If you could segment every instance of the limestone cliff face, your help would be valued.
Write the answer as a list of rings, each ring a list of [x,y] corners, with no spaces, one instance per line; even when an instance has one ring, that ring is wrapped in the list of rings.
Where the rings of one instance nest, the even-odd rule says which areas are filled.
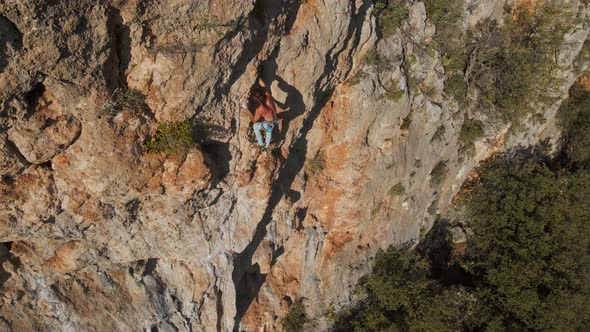
[[[450,203],[471,170],[490,154],[512,146],[534,144],[543,139],[556,137],[555,112],[575,77],[572,65],[587,36],[589,27],[582,25],[565,38],[571,42],[559,55],[564,84],[553,105],[542,105],[546,122],[530,122],[515,135],[502,125],[486,129],[486,138],[477,142],[473,154],[460,153],[458,137],[465,113],[443,90],[446,77],[439,52],[430,45],[436,28],[428,19],[423,2],[409,0],[410,16],[399,31],[386,39],[378,38],[371,0],[330,0],[90,1],[7,0],[0,3],[0,237],[0,330],[135,331],[271,331],[280,329],[279,321],[290,303],[303,297],[315,331],[329,328],[325,313],[351,300],[351,288],[369,268],[368,262],[378,249],[417,238]],[[272,150],[260,151],[251,144],[249,115],[239,109],[261,66],[281,111],[282,130]],[[141,144],[155,132],[159,122],[188,119],[193,123],[196,145],[185,156],[147,155]],[[465,29],[488,17],[501,16],[505,0],[467,0],[463,20]],[[115,92],[134,88],[146,96],[145,103],[112,114],[103,110]],[[363,63],[363,56],[375,48],[393,65],[379,71]],[[388,82],[396,82],[404,94],[395,101],[384,96]],[[430,179],[434,167],[444,164],[446,171],[439,183]],[[577,0],[567,1],[580,17],[588,17],[585,7]],[[406,189],[404,195],[389,195],[389,189],[399,183]],[[410,89],[409,76],[420,83],[417,89]],[[355,85],[350,79],[361,70],[363,74]]]

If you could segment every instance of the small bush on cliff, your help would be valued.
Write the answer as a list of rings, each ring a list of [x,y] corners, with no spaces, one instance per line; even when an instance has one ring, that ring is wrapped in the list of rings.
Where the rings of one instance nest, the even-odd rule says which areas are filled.
[[[430,174],[431,178],[430,181],[432,186],[440,185],[444,179],[448,171],[447,162],[448,161],[439,161],[434,167],[431,172]]]
[[[398,196],[402,196],[406,194],[405,188],[401,182],[393,186],[389,189],[388,194],[392,197]]]
[[[348,79],[347,83],[353,86],[358,84],[364,79],[368,76],[362,69],[363,68],[358,68],[354,74]]]
[[[424,0],[428,17],[436,27],[436,32],[434,38],[436,43],[439,47],[442,55],[442,61],[445,68],[451,71],[462,71],[465,65],[467,54],[465,51],[465,36],[460,22],[461,16],[464,12],[463,8],[464,4],[464,0]]]
[[[463,2],[460,0],[425,0],[424,2],[426,9],[428,17],[435,25],[447,22],[456,22],[460,17],[462,12]]]
[[[140,91],[136,89],[121,89],[117,88],[108,99],[101,107],[99,111],[102,113],[106,113],[113,116],[115,115],[124,109],[128,109],[134,111],[141,111],[145,106],[145,95]]]
[[[283,328],[286,332],[300,332],[304,331],[304,327],[308,320],[304,305],[301,299],[292,304],[289,308],[287,315],[281,320],[281,324]]]
[[[167,153],[171,154],[176,153],[185,152],[192,146],[193,140],[190,123],[188,119],[183,121],[175,122],[166,122],[159,125],[156,134],[152,138],[146,141],[143,145],[144,149],[150,154]]]
[[[384,97],[389,100],[393,101],[397,101],[404,96],[404,92],[403,90],[399,88],[398,83],[397,81],[393,81],[388,88],[387,87],[385,94],[384,92]]]
[[[313,159],[308,162],[307,169],[307,171],[311,176],[319,174],[324,170],[326,166],[326,162],[325,153],[323,150],[319,150],[316,154]]]
[[[371,49],[366,55],[364,59],[364,63],[375,68],[378,73],[385,71],[390,70],[392,66],[390,61],[384,56],[376,49]]]
[[[464,148],[471,149],[475,141],[483,137],[484,135],[484,125],[483,121],[466,118],[461,128],[459,136],[459,140],[461,144]]]
[[[463,106],[467,104],[467,84],[464,79],[462,75],[456,74],[448,78],[445,82],[445,91],[455,98],[459,105],[459,106]]]
[[[412,114],[411,112],[403,119],[401,124],[400,127],[401,130],[408,130],[412,122]]]
[[[374,7],[374,11],[376,15],[378,24],[381,30],[383,37],[386,38],[394,34],[397,29],[401,26],[404,20],[408,18],[409,14],[409,11],[403,0],[376,0]]]

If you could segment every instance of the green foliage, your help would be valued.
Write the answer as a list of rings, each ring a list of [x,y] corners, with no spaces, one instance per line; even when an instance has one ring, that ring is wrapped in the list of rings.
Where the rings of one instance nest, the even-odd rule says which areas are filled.
[[[367,75],[363,70],[359,68],[354,74],[353,76],[348,79],[348,83],[353,86],[359,84],[361,80],[365,79],[367,76]]]
[[[432,186],[440,185],[444,179],[448,171],[447,162],[448,161],[439,161],[434,167],[431,172],[430,174],[431,178],[430,181]]]
[[[479,27],[475,37],[469,48],[472,55],[468,66],[469,70],[466,74],[468,81],[472,83],[480,90],[485,101],[494,106],[503,120],[516,123],[532,110],[529,105],[532,101],[541,100],[552,86],[559,82],[555,77],[554,73],[557,68],[556,59],[559,49],[564,43],[564,34],[571,25],[571,17],[562,9],[563,5],[554,1],[549,1],[545,3],[538,3],[532,11],[523,7],[515,7],[511,16],[507,17],[505,25],[500,27],[494,22],[487,22]]]
[[[136,89],[124,89],[126,90],[122,90],[121,94],[122,98],[126,103],[134,105],[140,104],[144,102],[145,101],[145,97],[142,92]]]
[[[472,316],[473,326],[478,330],[523,331],[527,330],[570,331],[582,330],[589,322],[590,314],[587,301],[590,294],[587,279],[590,269],[588,250],[590,243],[590,171],[568,172],[564,170],[558,172],[550,170],[544,163],[533,160],[499,158],[486,169],[480,183],[467,198],[467,209],[469,224],[473,232],[468,249],[470,270],[476,278],[477,315]]]
[[[459,319],[459,306],[449,305],[461,300],[461,292],[454,289],[443,290],[440,285],[430,278],[430,265],[428,260],[406,246],[399,248],[391,247],[385,252],[379,252],[375,258],[374,265],[372,272],[361,279],[358,286],[361,291],[366,294],[366,298],[354,308],[340,312],[336,319],[333,327],[335,331],[454,331],[458,328],[457,323]]]
[[[300,332],[304,331],[304,327],[308,320],[304,305],[301,299],[293,303],[289,308],[288,312],[286,316],[282,318],[281,323],[283,329],[287,332]]]
[[[402,0],[377,0],[374,6],[374,9],[376,14],[378,25],[381,29],[384,39],[394,34],[397,29],[402,25],[403,21],[407,19],[409,15],[409,10]]]
[[[392,197],[398,196],[402,196],[406,194],[405,188],[401,182],[393,186],[389,189],[388,194]]]
[[[453,22],[457,21],[460,17],[463,5],[461,0],[425,0],[424,2],[429,19],[436,25],[446,22]]]
[[[590,198],[590,171],[583,169],[572,172],[550,170],[544,163],[529,159],[508,159],[502,156],[487,167],[479,185],[468,194],[464,201],[467,211],[467,221],[473,234],[469,239],[467,254],[460,263],[446,266],[467,267],[463,271],[469,278],[444,283],[434,273],[436,264],[440,268],[446,265],[434,260],[442,258],[440,249],[422,252],[412,251],[405,247],[399,249],[392,247],[376,256],[373,271],[360,280],[358,287],[366,296],[357,306],[340,311],[334,324],[335,331],[583,331],[590,327],[590,309],[587,305],[590,289],[587,279],[590,272],[590,257],[588,251],[590,243],[590,207],[587,203]],[[432,240],[430,231],[427,235],[421,228],[422,241]]]
[[[445,85],[445,90],[452,96],[456,99],[460,106],[466,105],[467,101],[467,84],[464,79],[462,75],[454,75],[446,80]]]
[[[134,111],[141,111],[145,106],[145,95],[140,91],[136,89],[121,89],[117,88],[112,94],[108,100],[100,107],[99,112],[108,114],[113,116],[125,109],[128,109]]]
[[[151,154],[165,153],[170,154],[186,152],[192,146],[193,140],[191,129],[191,125],[188,119],[183,121],[175,122],[166,122],[159,125],[156,134],[152,138],[144,142],[143,146],[146,151]]]
[[[387,88],[385,94],[384,92],[384,97],[389,100],[394,101],[398,101],[404,95],[404,91],[403,90],[399,88],[398,84],[395,80],[394,82],[392,82],[389,88]]]
[[[361,278],[357,287],[365,296],[356,306],[339,311],[333,327],[334,331],[587,331],[590,326],[590,308],[587,304],[590,297],[590,221],[590,170],[582,167],[571,168],[557,160],[541,161],[526,155],[526,151],[520,151],[520,157],[499,156],[483,167],[478,185],[472,186],[459,203],[466,209],[461,224],[470,228],[466,255],[460,256],[453,255],[452,234],[436,223],[428,233],[421,227],[420,234],[421,242],[414,252],[407,246],[399,248],[391,247],[385,252],[378,252],[371,273]]]
[[[325,169],[326,165],[325,153],[323,150],[319,150],[316,154],[313,159],[308,162],[307,171],[307,173],[313,176],[319,174]]]
[[[563,138],[565,146],[565,152],[570,161],[579,165],[584,165],[588,166],[590,163],[590,91],[586,90],[579,85],[574,85],[570,91],[570,97],[562,105],[559,113],[560,123],[564,130]]]
[[[400,127],[403,130],[408,130],[411,124],[412,120],[412,113],[410,112],[402,121],[402,123]]]
[[[377,51],[377,49],[371,49],[367,54],[364,59],[364,63],[370,66],[374,66],[377,71],[377,72],[381,72],[389,70],[393,67],[392,66],[389,60]]]
[[[428,0],[424,2],[426,7],[428,17],[436,25],[436,32],[434,38],[439,47],[442,54],[442,62],[444,67],[450,71],[463,71],[467,58],[467,54],[465,50],[465,37],[460,22],[461,16],[464,11],[463,9],[464,1],[460,0]]]
[[[470,148],[473,146],[474,142],[484,136],[484,124],[482,121],[465,118],[464,122],[461,128],[459,136],[459,140],[463,147]]]

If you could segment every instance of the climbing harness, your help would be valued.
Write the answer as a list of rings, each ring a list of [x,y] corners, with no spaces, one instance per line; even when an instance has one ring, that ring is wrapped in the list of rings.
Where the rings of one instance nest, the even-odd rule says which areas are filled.
[[[273,131],[274,128],[278,126],[278,121],[276,120],[272,120],[274,121],[264,121],[263,120],[262,125],[265,130],[265,131],[269,133]]]

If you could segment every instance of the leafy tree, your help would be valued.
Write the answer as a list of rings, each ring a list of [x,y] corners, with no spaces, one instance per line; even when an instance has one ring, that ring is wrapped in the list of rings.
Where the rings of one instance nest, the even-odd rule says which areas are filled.
[[[467,102],[467,84],[465,81],[463,75],[455,74],[447,79],[445,82],[445,91],[455,98],[460,106],[464,106]]]
[[[384,37],[386,38],[394,34],[398,28],[402,25],[403,21],[409,17],[409,10],[405,5],[403,0],[376,0],[374,7],[374,10],[376,14],[378,24]]]
[[[461,17],[465,11],[463,0],[425,0],[424,2],[428,17],[436,27],[436,32],[434,38],[440,49],[443,56],[442,61],[447,70],[454,71],[463,71],[466,62],[467,56],[465,45],[465,34],[461,25]],[[452,82],[457,84],[453,87],[457,88],[459,81]]]
[[[461,291],[451,288],[445,290],[434,280],[429,277],[431,269],[428,260],[415,251],[411,250],[409,246],[404,246],[400,248],[391,247],[386,251],[377,253],[374,268],[370,274],[361,279],[358,288],[367,296],[354,308],[340,313],[335,322],[334,327],[335,331],[456,331],[460,316],[460,306],[454,305],[461,299]]]
[[[588,253],[590,234],[590,172],[556,174],[543,163],[532,160],[512,159],[501,157],[486,169],[480,184],[470,194],[467,203],[469,225],[473,232],[468,248],[468,266],[476,281],[477,307],[472,322],[474,327],[492,331],[523,330],[546,330],[573,331],[587,323],[590,314],[585,303],[589,297],[587,279],[590,268]]]
[[[287,315],[281,320],[281,324],[286,332],[300,332],[304,331],[304,327],[307,322],[307,316],[303,302],[300,300],[293,303],[289,308]]]
[[[484,136],[484,126],[483,121],[466,118],[465,119],[460,131],[459,138],[462,145],[468,148],[473,147],[474,142]]]
[[[469,46],[471,54],[465,75],[469,83],[474,85],[481,91],[484,98],[482,105],[491,104],[497,109],[504,120],[516,122],[530,112],[530,103],[542,99],[557,81],[555,75],[557,54],[564,43],[564,34],[572,25],[574,21],[564,8],[562,2],[548,1],[542,3],[538,2],[532,9],[524,5],[515,6],[506,18],[504,25],[499,27],[495,21],[484,22],[473,34]]]

